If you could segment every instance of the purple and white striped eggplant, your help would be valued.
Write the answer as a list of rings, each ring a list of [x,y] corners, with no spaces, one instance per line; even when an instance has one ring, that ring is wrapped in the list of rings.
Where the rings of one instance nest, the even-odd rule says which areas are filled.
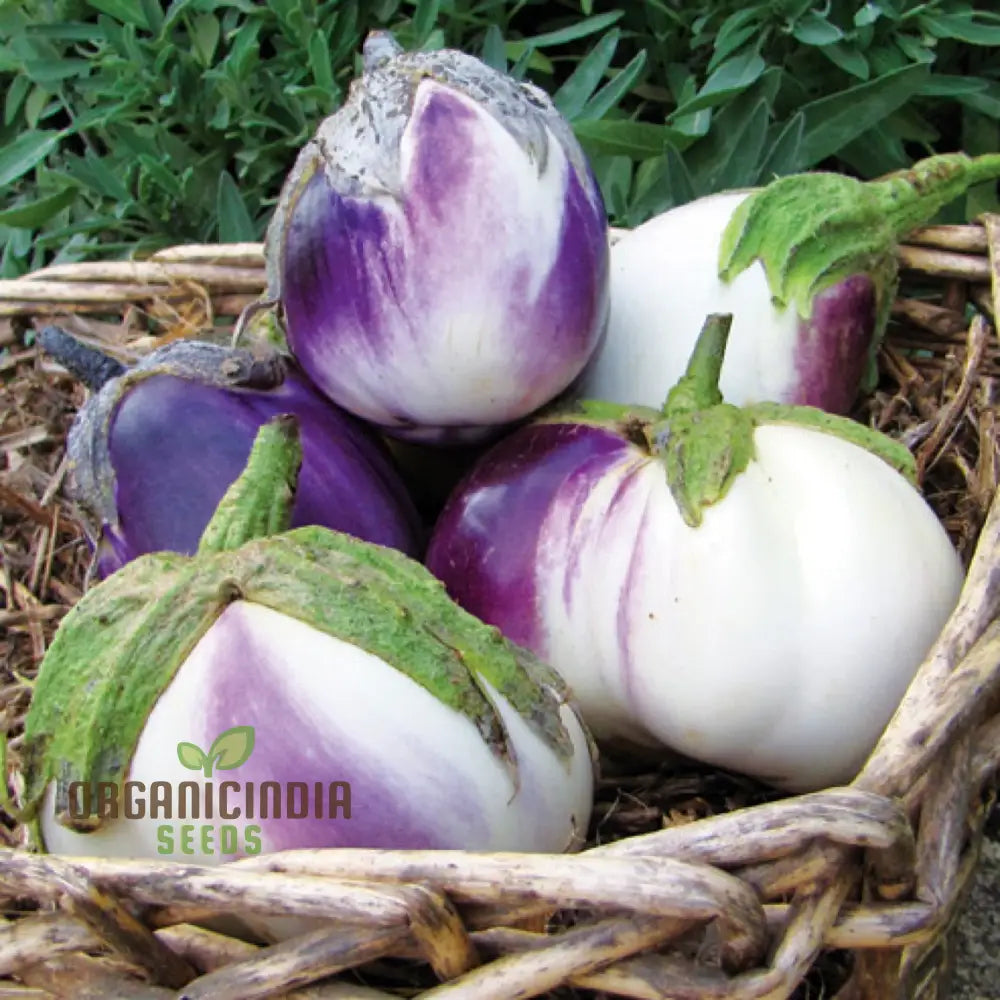
[[[94,354],[54,327],[42,334],[41,343],[96,390],[77,415],[68,438],[74,496],[93,520],[88,527],[100,576],[106,576],[141,554],[162,550],[191,554],[221,497],[243,469],[259,427],[277,414],[292,413],[300,422],[304,459],[292,520],[293,526],[318,524],[417,555],[421,531],[418,515],[387,450],[369,429],[324,398],[288,360],[274,353],[267,356],[197,341],[177,341],[156,350],[129,369]]]
[[[285,531],[298,461],[293,418],[281,417],[261,428],[246,469],[220,503],[194,557],[159,552],[135,560],[91,590],[64,619],[42,664],[25,725],[19,783],[23,810],[46,849],[69,854],[190,857],[209,863],[237,856],[301,847],[454,848],[559,852],[578,847],[586,831],[593,795],[593,746],[553,671],[454,604],[426,569],[401,553],[314,526]]]
[[[311,378],[336,403],[397,436],[434,443],[477,440],[543,406],[576,379],[597,344],[607,317],[607,222],[600,191],[571,129],[542,91],[496,71],[471,56],[453,51],[403,53],[389,36],[376,32],[365,42],[365,74],[353,84],[345,106],[321,124],[314,139],[303,149],[285,184],[266,239],[270,296],[281,303],[288,347]]]
[[[923,656],[954,606],[963,580],[961,563],[939,521],[901,470],[913,471],[906,449],[862,425],[809,408],[764,403],[743,409],[722,403],[717,388],[728,317],[707,327],[688,374],[671,393],[662,412],[593,402],[520,428],[486,454],[450,499],[431,539],[426,563],[463,607],[532,650],[562,674],[597,740],[659,745],[793,789],[815,788],[852,779],[884,728]]]
[[[848,413],[861,386],[873,382],[875,353],[884,334],[897,284],[896,243],[973,184],[1000,176],[1000,156],[970,157],[947,153],[919,162],[909,170],[868,184],[846,176],[819,172],[784,177],[761,189],[714,194],[662,213],[623,237],[611,250],[611,302],[607,333],[577,389],[579,397],[660,407],[663,390],[682,375],[706,314],[732,314],[734,323],[720,384],[724,398],[736,405],[764,401],[816,406],[833,413]]]

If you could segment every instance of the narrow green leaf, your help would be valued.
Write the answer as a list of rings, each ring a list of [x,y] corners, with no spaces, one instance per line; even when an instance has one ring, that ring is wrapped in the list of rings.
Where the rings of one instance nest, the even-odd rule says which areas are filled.
[[[729,154],[724,160],[715,174],[714,190],[728,190],[752,186],[758,177],[759,168],[767,139],[770,110],[767,102],[761,99],[750,114],[744,120],[741,128],[731,134]]]
[[[147,27],[154,35],[159,33],[162,28],[164,21],[164,14],[159,0],[140,0],[140,2]]]
[[[892,38],[905,59],[911,62],[925,62],[930,63],[935,60],[935,53],[922,40],[902,33],[898,33]],[[890,50],[881,49],[877,52],[885,53]],[[899,59],[900,64],[904,61]],[[876,53],[872,53],[874,58]]]
[[[16,228],[34,229],[43,225],[74,201],[77,194],[77,188],[69,186],[54,194],[29,202],[15,205],[5,210],[0,211],[0,225]]]
[[[620,10],[615,10],[581,20],[564,28],[523,39],[526,43],[535,48],[539,48],[563,44],[601,32],[614,24],[622,18],[624,12]]]
[[[645,69],[646,54],[644,50],[636,54],[629,63],[592,97],[587,102],[580,114],[580,118],[593,119],[602,118],[619,103],[626,94],[632,89]]]
[[[67,173],[96,193],[119,203],[126,203],[130,198],[130,193],[118,173],[108,167],[102,159],[95,155],[89,153],[84,157],[70,155],[65,158],[65,168]]]
[[[515,58],[514,53],[517,52],[516,60],[509,70],[509,74],[515,79],[523,80],[529,68],[533,68],[550,75],[553,69],[552,65],[542,53],[537,52],[532,45],[522,46],[520,42],[508,42],[504,45],[509,58]]]
[[[631,211],[635,211],[635,206],[642,203],[651,197],[655,197],[657,189],[665,186],[666,164],[666,155],[649,158],[639,163],[635,170],[632,188]]]
[[[252,726],[245,725],[233,727],[220,734],[213,743],[207,757],[213,762],[216,769],[223,770],[229,770],[237,768],[247,761],[253,752],[255,740],[255,732]]]
[[[856,12],[854,16],[854,25],[860,28],[869,26],[875,23],[882,14],[879,4],[872,2],[868,2]]]
[[[434,28],[427,36],[421,45],[421,51],[437,51],[446,48],[446,41],[444,33],[441,28]]]
[[[1000,123],[995,117],[984,115],[971,109],[963,109],[961,139],[963,149],[971,155],[995,152],[1000,148]],[[1000,209],[1000,203],[996,181],[974,186],[966,194],[959,221],[963,222],[984,213],[997,213]]]
[[[37,165],[57,146],[62,134],[55,131],[26,130],[15,139],[0,150],[0,189],[18,179]]]
[[[12,79],[6,93],[4,103],[4,125],[8,126],[13,122],[17,115],[32,84],[25,75],[19,74]]]
[[[183,195],[183,189],[178,175],[158,158],[144,153],[139,155],[138,159],[144,173],[148,179],[152,179],[159,187],[173,199],[179,202]]]
[[[187,13],[188,9],[196,6],[197,0],[174,0],[169,6],[161,23],[158,30],[163,33],[168,32],[173,29],[182,16]]]
[[[957,95],[957,101],[965,107],[994,119],[1000,119],[1000,84],[991,82],[987,90],[980,92]]]
[[[801,109],[805,119],[805,128],[799,150],[799,160],[796,169],[805,170],[833,154],[841,147],[880,122],[914,96],[927,80],[929,69],[926,64],[917,64],[889,73],[872,81],[810,103]]]
[[[739,10],[727,17],[719,28],[715,38],[713,54],[708,66],[708,72],[712,72],[732,54],[736,52],[742,45],[761,30],[760,19],[767,14],[766,8],[758,6]]]
[[[670,128],[649,123],[620,120],[589,120],[581,119],[572,124],[577,138],[591,151],[613,155],[623,155],[637,160],[662,154],[667,141],[674,137],[682,138]]]
[[[673,119],[670,127],[693,140],[699,139],[707,135],[710,131],[713,119],[713,109],[703,109],[692,114]]]
[[[92,67],[92,62],[88,60],[71,58],[56,60],[26,60],[24,64],[24,72],[36,84],[45,85],[61,81],[73,77],[84,77],[88,75]]]
[[[440,10],[440,0],[418,0],[413,18],[413,30],[419,45],[424,42],[436,25]]]
[[[745,43],[749,41],[759,34],[760,28],[756,25],[748,25],[737,32],[733,32],[727,40],[725,45],[721,45],[717,42],[715,50],[706,68],[710,74],[730,57],[739,51]]]
[[[886,127],[893,121],[892,118],[869,130],[839,150],[837,156],[852,170],[862,178],[875,178],[906,167],[912,162],[898,136],[890,133]]]
[[[986,91],[990,85],[990,81],[980,77],[939,74],[933,74],[919,92],[922,96],[953,97]]]
[[[630,227],[635,227],[648,219],[673,207],[693,200],[695,196],[689,173],[681,156],[675,148],[668,144],[666,154],[643,162],[637,170],[633,198],[626,217],[626,224]]]
[[[724,63],[713,72],[695,97],[675,110],[672,117],[683,117],[703,108],[712,107],[725,102],[728,98],[752,85],[765,72],[766,64],[756,51],[749,51],[735,56]]]
[[[870,77],[870,67],[868,61],[863,52],[856,48],[851,47],[843,43],[836,43],[824,46],[819,51],[841,69],[860,80],[867,81]]]
[[[51,95],[49,89],[41,86],[34,86],[25,101],[24,112],[24,119],[30,129],[35,129],[44,113],[49,105]]]
[[[177,755],[180,763],[186,768],[192,770],[202,770],[204,764],[208,759],[201,749],[195,744],[188,742],[180,742],[177,746]]]
[[[122,144],[128,152],[133,153],[138,157],[144,155],[155,160],[161,155],[161,151],[152,137],[150,128],[142,126],[128,124],[128,119],[123,119],[122,123],[116,123],[113,135],[113,142]]]
[[[492,68],[502,72],[507,72],[507,60],[505,52],[505,44],[503,35],[499,27],[495,24],[491,24],[487,29],[484,36],[482,52],[482,60]]]
[[[90,41],[97,42],[103,40],[104,36],[99,27],[95,24],[72,22],[57,22],[49,24],[36,24],[28,25],[26,31],[27,37],[42,38],[55,41]]]
[[[206,67],[211,66],[221,33],[221,26],[217,18],[210,14],[201,14],[192,19],[191,30],[191,38],[196,55],[201,65]]]
[[[217,201],[219,240],[223,243],[229,243],[253,241],[256,237],[256,231],[251,217],[236,182],[226,170],[219,174]]]
[[[576,117],[599,85],[612,60],[620,38],[620,30],[615,28],[605,34],[578,64],[564,83],[553,95],[553,102],[557,108],[570,121]]]
[[[797,21],[792,30],[793,37],[804,45],[821,47],[835,43],[843,39],[843,32],[815,11],[810,11]]]
[[[922,29],[937,38],[955,39],[971,45],[984,46],[1000,46],[1000,19],[994,19],[984,12],[968,11],[964,13],[948,14],[921,14],[917,20]]]
[[[132,0],[87,0],[87,6],[108,15],[123,24],[129,24],[145,30],[150,29],[142,4],[137,4]]]
[[[333,76],[327,39],[323,32],[317,29],[311,33],[308,45],[308,52],[310,68],[315,83],[326,92],[330,93],[336,89]]]
[[[805,115],[798,111],[784,126],[775,126],[778,130],[771,146],[767,152],[758,174],[761,183],[766,184],[776,177],[783,176],[796,172],[799,168],[801,147],[805,128]]]
[[[666,149],[666,165],[668,182],[674,204],[678,205],[690,202],[696,197],[695,186],[689,171],[680,151],[671,142]]]
[[[732,138],[741,133],[749,119],[756,114],[759,103],[763,101],[769,110],[764,125],[766,131],[773,106],[782,84],[783,72],[776,67],[770,67],[755,83],[714,111],[710,129],[706,135],[694,144],[685,158],[685,163],[695,183],[697,192],[706,194],[719,190],[720,178],[730,157],[743,155],[734,143]]]

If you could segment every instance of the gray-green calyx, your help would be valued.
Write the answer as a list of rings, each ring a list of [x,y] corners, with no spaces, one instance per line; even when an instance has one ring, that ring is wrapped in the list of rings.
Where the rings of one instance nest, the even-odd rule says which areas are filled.
[[[158,552],[137,558],[89,591],[64,619],[43,662],[26,719],[21,753],[24,817],[37,826],[37,811],[47,788],[54,780],[57,819],[79,830],[99,827],[100,817],[70,818],[67,792],[73,781],[122,783],[151,709],[194,647],[232,601],[244,599],[276,610],[375,654],[473,722],[516,779],[517,766],[499,714],[485,692],[484,680],[494,687],[565,763],[573,756],[573,742],[558,713],[568,694],[554,671],[449,600],[442,585],[422,565],[398,552],[316,526],[287,530],[301,456],[295,419],[286,415],[262,426],[242,476],[231,486],[206,529],[195,557]]]
[[[159,348],[104,383],[78,412],[69,433],[67,443],[70,490],[88,518],[86,529],[94,545],[98,543],[103,525],[118,526],[118,510],[115,498],[116,481],[109,448],[111,422],[122,399],[135,385],[148,378],[164,374],[225,388],[271,389],[280,386],[285,377],[285,361],[276,351],[252,351],[192,340],[178,340]]]
[[[670,392],[662,411],[584,400],[569,410],[555,413],[544,419],[554,422],[581,422],[611,427],[663,462],[669,487],[684,521],[693,528],[700,525],[706,508],[724,498],[734,482],[754,458],[754,431],[760,425],[787,424],[837,436],[878,456],[912,482],[916,480],[915,461],[905,446],[885,435],[852,420],[811,407],[765,402],[740,407],[724,402],[718,384],[732,320],[731,315],[711,315],[703,326],[686,372]]]
[[[286,223],[304,186],[321,169],[330,187],[343,197],[366,199],[399,198],[403,189],[401,148],[403,134],[409,122],[418,85],[426,79],[446,86],[471,99],[509,132],[541,175],[546,167],[553,138],[560,143],[581,185],[596,198],[598,193],[586,159],[569,125],[543,90],[498,71],[469,54],[450,49],[405,52],[388,32],[379,31],[369,34],[363,46],[364,74],[352,82],[345,104],[320,124],[313,139],[302,149],[285,182],[267,231],[265,252],[269,299],[280,300]]]
[[[877,337],[883,332],[897,284],[896,245],[905,235],[930,221],[936,213],[973,185],[1000,177],[1000,153],[974,158],[958,153],[937,155],[877,181],[864,182],[836,173],[813,172],[783,177],[750,194],[735,210],[721,238],[718,265],[720,279],[730,281],[757,260],[762,263],[774,304],[782,308],[793,304],[801,317],[809,318],[816,294],[854,274],[872,275],[877,295]]]

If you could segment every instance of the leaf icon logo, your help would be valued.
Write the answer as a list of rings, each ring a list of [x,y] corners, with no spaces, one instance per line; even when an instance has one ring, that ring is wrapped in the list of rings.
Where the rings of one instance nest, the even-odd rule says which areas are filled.
[[[178,759],[185,768],[192,770],[201,770],[206,778],[211,777],[214,768],[220,770],[228,770],[237,768],[247,761],[253,752],[255,741],[255,734],[253,726],[236,726],[225,731],[217,736],[207,753],[191,742],[180,742],[177,746]]]

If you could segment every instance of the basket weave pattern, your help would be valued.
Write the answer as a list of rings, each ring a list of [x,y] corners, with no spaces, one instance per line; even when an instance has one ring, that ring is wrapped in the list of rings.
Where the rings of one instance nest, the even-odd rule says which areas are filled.
[[[653,1000],[741,1000],[792,997],[824,951],[844,949],[854,957],[839,1000],[929,1000],[946,997],[949,933],[976,865],[979,840],[1000,759],[1000,451],[996,421],[1000,363],[995,317],[1000,314],[1000,217],[986,217],[981,224],[924,230],[899,251],[904,272],[936,287],[934,300],[902,296],[894,306],[894,332],[883,349],[882,365],[904,389],[936,368],[949,371],[947,399],[910,436],[922,474],[936,463],[974,412],[980,448],[962,502],[982,511],[965,533],[950,525],[970,564],[963,596],[865,767],[852,785],[748,807],[598,845],[572,856],[366,850],[302,851],[254,857],[216,867],[161,862],[45,857],[20,849],[0,850],[0,899],[26,912],[0,926],[0,990],[17,982],[25,997],[237,998],[284,997],[384,1000],[402,994],[359,984],[372,976],[339,975],[388,957],[425,963],[424,984],[405,993],[429,1000],[510,1000],[527,996],[603,994]],[[55,316],[86,340],[109,314],[124,318],[117,354],[126,360],[167,337],[192,335],[238,313],[264,286],[259,245],[167,249],[148,261],[65,265],[0,284],[0,316],[19,324]],[[311,929],[279,945],[259,946],[192,924],[217,914],[278,914],[312,919]],[[915,405],[902,389],[883,410]],[[150,318],[162,330],[156,339],[143,330]]]

